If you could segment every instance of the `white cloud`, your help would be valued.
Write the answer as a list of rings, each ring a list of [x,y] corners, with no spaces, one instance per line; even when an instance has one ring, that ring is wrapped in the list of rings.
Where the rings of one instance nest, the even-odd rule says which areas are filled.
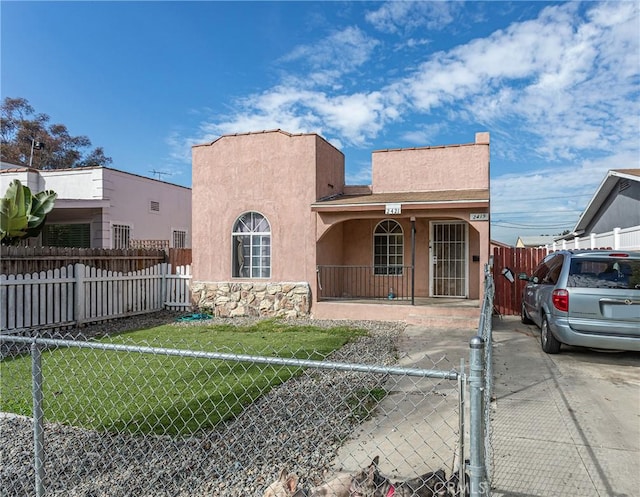
[[[314,44],[297,46],[279,61],[287,63],[295,62],[301,64],[297,68],[309,68],[309,73],[303,76],[297,76],[296,79],[301,85],[311,83],[318,85],[327,85],[339,80],[344,74],[352,72],[369,61],[373,52],[380,42],[368,36],[359,28],[351,26],[342,30],[333,32],[327,37]]]
[[[323,92],[306,90],[289,87],[277,87],[272,90],[245,98],[236,105],[236,109],[243,108],[226,119],[203,123],[201,127],[202,134],[206,136],[216,132],[222,134],[280,128],[292,132],[316,132],[323,135],[328,132],[341,137],[341,142],[357,146],[365,146],[370,138],[375,137],[380,131],[382,124],[388,119],[394,118],[397,114],[393,112],[393,107],[386,107],[380,93],[376,92],[331,96]]]
[[[208,138],[220,134],[279,128],[294,132],[318,132],[338,147],[369,148],[382,133],[390,137],[389,124],[404,123],[397,140],[414,145],[430,144],[447,123],[472,123],[492,133],[492,157],[521,162],[523,173],[494,177],[492,185],[493,209],[528,213],[518,223],[533,225],[533,235],[575,222],[578,214],[610,167],[638,167],[640,49],[637,28],[640,17],[640,5],[635,2],[550,4],[534,19],[516,22],[485,37],[431,55],[425,60],[416,59],[411,72],[399,77],[383,64],[385,46],[355,26],[336,31],[317,43],[297,47],[281,60],[293,67],[281,84],[231,103],[232,112],[201,124],[200,135]],[[440,21],[439,27],[447,23],[459,7],[451,2],[390,2],[367,14],[367,22],[384,32],[406,31]],[[370,164],[348,164],[347,180],[354,183],[370,182]],[[419,52],[410,46],[428,42],[427,38],[407,38],[406,45],[413,57]],[[405,125],[413,122],[413,130]]]
[[[492,238],[514,244],[518,235],[558,234],[566,229],[573,229],[584,209],[593,196],[609,170],[624,168],[631,164],[637,166],[637,155],[624,151],[596,160],[586,160],[579,164],[563,164],[562,166],[541,168],[525,172],[504,174],[491,180]]]
[[[566,159],[588,150],[610,151],[632,139],[637,132],[629,122],[629,115],[637,116],[639,107],[637,97],[639,38],[637,34],[638,6],[630,3],[597,5],[586,21],[576,18],[576,4],[546,7],[537,19],[515,24],[484,39],[479,39],[449,51],[435,54],[400,85],[408,100],[407,104],[419,112],[430,112],[437,108],[463,106],[461,115],[497,126],[501,121],[516,120],[531,133],[540,137],[540,146],[535,147],[535,151],[550,160]]]
[[[204,129],[233,132],[280,127],[296,132],[322,132],[338,137],[348,146],[367,146],[388,123],[399,120],[406,113],[417,115],[447,110],[451,119],[465,119],[497,132],[504,128],[508,137],[514,121],[536,141],[514,144],[548,160],[567,160],[579,157],[582,151],[610,151],[636,137],[638,108],[637,83],[638,36],[633,29],[638,23],[638,6],[630,3],[594,4],[585,19],[578,16],[579,5],[572,3],[544,8],[538,18],[514,24],[489,36],[432,56],[410,75],[370,91],[349,93],[342,84],[345,75],[368,62],[378,43],[355,26],[337,31],[316,44],[299,46],[282,59],[289,62],[299,61],[312,69],[308,74],[296,73],[284,84],[235,102],[236,111],[219,122],[206,125]],[[390,2],[366,18],[378,27],[391,26],[408,16],[434,18],[449,15],[449,2],[419,3]],[[405,131],[405,136],[417,138],[419,131]],[[322,91],[317,88],[331,84],[332,88]]]
[[[402,134],[402,138],[403,140],[416,146],[423,146],[432,143],[434,138],[438,134],[442,127],[438,122],[434,124],[425,124]]]
[[[371,180],[372,172],[370,163],[363,163],[358,165],[352,170],[347,172],[345,180],[347,185],[371,185]]]
[[[364,19],[380,31],[390,33],[409,32],[422,27],[433,30],[443,29],[454,20],[454,13],[458,11],[462,5],[458,2],[446,2],[442,1],[430,2],[419,1],[415,2],[409,1],[392,1],[383,3],[379,9],[367,13]]]

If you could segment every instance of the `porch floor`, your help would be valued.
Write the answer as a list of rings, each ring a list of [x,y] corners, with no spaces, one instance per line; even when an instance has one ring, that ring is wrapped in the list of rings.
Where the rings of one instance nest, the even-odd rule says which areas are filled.
[[[403,321],[409,324],[446,329],[477,329],[480,315],[481,301],[461,298],[431,298],[421,297],[415,299],[415,305],[411,305],[411,301],[382,299],[353,299],[325,300],[313,303],[312,316],[317,319],[333,319],[399,321]]]

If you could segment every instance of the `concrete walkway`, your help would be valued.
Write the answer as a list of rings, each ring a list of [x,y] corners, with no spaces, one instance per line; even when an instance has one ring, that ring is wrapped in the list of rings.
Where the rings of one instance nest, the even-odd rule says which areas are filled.
[[[449,476],[459,463],[459,418],[458,381],[454,380],[402,375],[389,377],[384,386],[388,394],[376,407],[377,415],[361,425],[358,433],[341,448],[333,466],[344,472],[354,472],[369,465],[375,456],[380,455],[380,471],[394,480],[402,480],[442,468]],[[426,328],[422,325],[408,325],[398,343],[399,367],[448,372],[461,370],[460,358],[468,362],[469,350],[469,340],[477,333],[473,328],[449,330]]]

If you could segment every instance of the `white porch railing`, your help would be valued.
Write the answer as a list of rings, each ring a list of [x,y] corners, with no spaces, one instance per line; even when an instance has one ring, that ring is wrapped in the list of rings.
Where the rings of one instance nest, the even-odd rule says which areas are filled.
[[[27,328],[51,328],[76,325],[138,314],[156,312],[164,309],[178,311],[191,309],[191,298],[190,285],[191,279],[190,266],[180,266],[173,275],[170,264],[162,263],[140,271],[124,273],[102,270],[80,264],[71,265],[58,269],[23,275],[0,275],[0,328],[2,332]]]
[[[587,249],[610,248],[616,250],[640,250],[640,225],[636,226],[622,229],[617,227],[612,231],[600,234],[592,233],[586,236],[580,237],[576,237],[570,240],[555,241],[551,244],[544,245],[548,252],[565,249]]]

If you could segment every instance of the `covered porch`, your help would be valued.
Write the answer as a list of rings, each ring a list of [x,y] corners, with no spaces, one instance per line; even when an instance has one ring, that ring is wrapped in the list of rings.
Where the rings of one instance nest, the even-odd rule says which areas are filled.
[[[484,270],[489,258],[489,190],[448,191],[350,195],[315,203],[311,208],[317,213],[316,278],[313,294],[312,315],[326,318],[401,320],[408,322],[424,322],[438,326],[448,324],[476,327],[478,321]]]
[[[349,195],[313,204],[311,209],[316,212],[316,269],[318,278],[315,294],[318,301],[348,298],[385,298],[391,296],[400,300],[411,300],[417,297],[448,297],[481,299],[483,270],[489,258],[489,190],[464,190],[389,194]]]

